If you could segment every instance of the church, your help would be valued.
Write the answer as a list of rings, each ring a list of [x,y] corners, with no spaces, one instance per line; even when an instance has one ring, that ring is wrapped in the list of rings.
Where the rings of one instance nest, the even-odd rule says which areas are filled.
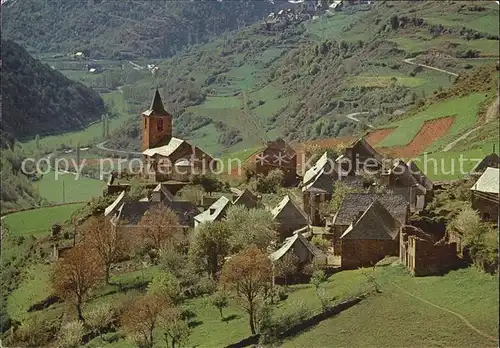
[[[197,174],[205,174],[210,173],[216,169],[215,164],[212,157],[204,152],[196,146],[190,144],[186,141],[172,136],[172,116],[165,109],[158,88],[153,98],[150,108],[142,113],[142,130],[143,128],[142,153],[144,162],[143,171],[143,176],[147,179],[155,182],[176,181],[185,182],[189,181],[191,176]]]

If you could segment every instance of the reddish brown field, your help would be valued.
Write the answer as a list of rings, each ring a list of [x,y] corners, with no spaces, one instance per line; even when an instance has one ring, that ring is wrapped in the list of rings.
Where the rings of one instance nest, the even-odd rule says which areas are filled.
[[[391,133],[397,128],[385,128],[387,129],[382,129],[373,131],[367,134],[365,138],[365,139],[371,146],[375,146],[383,140]]]
[[[411,158],[419,155],[429,146],[435,141],[446,134],[456,118],[453,116],[426,121],[416,136],[407,146],[401,147],[385,148],[383,152],[390,153],[393,157],[406,158]]]

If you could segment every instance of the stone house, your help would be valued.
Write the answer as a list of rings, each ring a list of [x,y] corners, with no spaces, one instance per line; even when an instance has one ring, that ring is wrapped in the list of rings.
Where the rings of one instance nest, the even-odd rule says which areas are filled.
[[[326,264],[327,258],[323,251],[322,251],[311,243],[300,233],[296,233],[291,236],[286,238],[281,247],[270,255],[271,260],[274,262],[278,261],[288,253],[294,253],[297,257],[301,265],[304,265],[309,263],[320,264]]]
[[[495,152],[495,150],[492,151],[494,152],[486,156],[478,163],[477,163],[471,171],[470,174],[474,176],[479,176],[484,173],[485,170],[489,167],[495,168],[499,168],[500,164],[500,158]]]
[[[329,159],[326,151],[312,167],[308,169],[304,175],[302,186],[302,197],[304,210],[311,220],[311,224],[316,226],[323,225],[324,222],[320,215],[320,208],[321,204],[330,201],[332,197],[334,186],[334,181],[338,179],[339,175],[334,168],[335,162]]]
[[[471,204],[473,209],[479,211],[482,221],[492,221],[497,222],[499,217],[498,213],[499,207],[499,169],[488,167],[471,188],[472,195],[471,198]]]
[[[262,208],[263,206],[260,201],[259,197],[258,197],[249,190],[245,188],[243,191],[239,190],[234,190],[233,192],[232,201],[233,205],[242,205],[249,209],[256,208]]]
[[[449,243],[435,242],[432,236],[413,226],[404,226],[401,231],[399,244],[400,248],[399,256],[401,264],[405,265],[412,275],[417,276],[433,275],[447,270],[456,265],[459,260],[457,256],[457,245],[454,243]]]
[[[172,136],[172,117],[165,109],[160,95],[157,89],[149,109],[142,113],[143,125],[142,124],[143,134],[142,154],[144,162],[143,169],[143,175],[146,179],[160,182],[169,180],[183,182],[189,181],[190,176],[194,174],[209,173],[215,169],[212,157],[207,154],[197,147],[190,144],[184,140],[176,138]]]
[[[349,226],[340,237],[340,245],[341,267],[347,269],[373,265],[387,256],[392,255],[398,255],[399,249],[399,235],[401,223],[391,215],[378,200],[374,200],[358,219]]]
[[[371,172],[373,173],[378,172],[382,169],[384,161],[383,156],[374,149],[364,138],[360,138],[346,148],[343,155],[339,156],[336,161],[341,167],[343,172],[350,176],[356,176],[363,172]]]
[[[282,170],[284,177],[284,186],[292,186],[296,184],[297,178],[297,153],[281,138],[276,139],[278,140],[268,142],[266,148],[259,153],[255,159],[255,174],[260,175],[267,176],[272,170],[277,169]]]
[[[418,212],[424,209],[426,203],[432,199],[433,188],[433,184],[420,170],[414,161],[410,161],[407,163],[401,160],[396,160],[390,169],[387,170],[383,170],[380,176],[380,182],[388,188],[406,197],[410,203],[410,212]]]
[[[274,221],[277,225],[277,230],[279,234],[279,241],[283,241],[288,237],[293,235],[294,232],[305,227],[309,226],[309,221],[306,215],[302,209],[287,195],[282,199],[282,200],[271,212]]]
[[[223,219],[226,215],[227,210],[231,205],[231,201],[227,197],[223,196],[216,201],[207,209],[194,217],[194,227],[197,228],[202,224],[206,222],[210,222],[219,221]]]
[[[327,229],[331,238],[334,251],[334,255],[340,256],[340,238],[349,226],[361,216],[375,200],[382,204],[392,217],[396,219],[401,226],[407,224],[410,213],[409,208],[409,203],[405,197],[401,195],[393,194],[361,193],[348,193],[344,198],[337,212],[332,218],[327,220]]]

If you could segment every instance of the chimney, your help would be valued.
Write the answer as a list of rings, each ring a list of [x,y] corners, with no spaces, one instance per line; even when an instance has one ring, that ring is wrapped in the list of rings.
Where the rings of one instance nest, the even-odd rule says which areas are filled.
[[[216,209],[214,208],[209,208],[209,212],[211,216],[212,215],[215,213]]]

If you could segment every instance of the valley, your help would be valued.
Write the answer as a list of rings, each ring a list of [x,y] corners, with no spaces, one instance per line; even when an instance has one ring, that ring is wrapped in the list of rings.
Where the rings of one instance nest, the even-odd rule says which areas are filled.
[[[499,166],[499,6],[493,1],[270,1],[118,2],[109,0],[36,2],[2,1],[4,37],[10,40],[2,57],[2,120],[2,179],[0,345],[39,347],[248,347],[323,347],[330,346],[375,347],[456,347],[493,346],[498,339],[498,188],[493,182]],[[193,153],[192,166],[199,154],[221,160],[218,173],[162,175],[161,158],[172,159],[187,148]],[[343,159],[365,154],[391,160],[390,169],[373,175],[364,168],[341,175]],[[141,159],[141,174],[111,172]],[[278,165],[265,161],[277,151],[293,154]],[[40,168],[21,165],[26,158],[44,162]],[[326,171],[331,159],[338,177]],[[246,293],[240,289],[249,283],[256,286]],[[228,165],[233,159],[242,163],[237,169]],[[410,172],[398,176],[398,165]]]

